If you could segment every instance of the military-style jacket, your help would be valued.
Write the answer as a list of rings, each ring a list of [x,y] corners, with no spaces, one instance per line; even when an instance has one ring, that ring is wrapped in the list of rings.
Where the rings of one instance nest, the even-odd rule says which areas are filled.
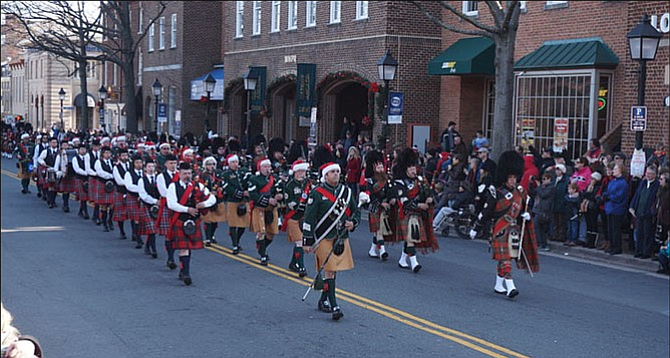
[[[241,167],[236,171],[229,169],[223,172],[222,177],[223,182],[222,187],[225,192],[226,200],[228,202],[234,202],[238,203],[242,201],[244,197],[244,193],[248,188],[248,180],[251,175],[248,171]]]
[[[393,185],[390,179],[383,180],[383,178],[379,177],[373,177],[371,178],[365,178],[365,185],[363,191],[367,193],[370,197],[370,204],[369,209],[371,213],[376,213],[381,203],[385,202],[388,203],[393,197]]]
[[[307,246],[311,246],[325,233],[324,239],[348,238],[349,233],[344,226],[344,222],[348,220],[354,222],[354,228],[358,227],[360,220],[360,213],[357,207],[357,199],[346,185],[338,184],[336,188],[324,183],[311,190],[305,211],[303,227],[303,245]],[[336,223],[330,231],[326,233],[327,229],[334,223],[342,210],[344,210],[344,214],[340,220]],[[346,195],[348,191],[351,195]]]
[[[210,173],[206,171],[199,173],[200,181],[204,186],[208,188],[211,193],[217,198],[217,203],[220,203],[224,201],[224,191],[222,185],[223,184],[222,177],[222,172],[214,169],[214,173]]]
[[[310,180],[311,179],[306,178],[301,181],[299,181],[292,179],[288,182],[285,188],[285,192],[286,204],[289,211],[284,215],[285,220],[292,219],[297,220],[301,220],[304,214],[308,198],[310,193],[313,188],[313,185]]]
[[[422,189],[421,182],[417,179],[403,178],[405,179],[396,179],[394,182],[395,195],[398,202],[404,215],[411,213],[417,213],[422,214],[426,212],[418,209],[418,204],[425,203],[429,196],[427,191]]]
[[[273,197],[278,193],[283,191],[282,183],[280,183],[280,179],[275,175],[271,174],[267,177],[259,174],[251,177],[248,182],[248,187],[250,198],[254,202],[254,206],[264,208],[269,205],[269,199]]]
[[[16,147],[14,151],[17,156],[17,159],[21,162],[25,164],[33,160],[32,155],[34,151],[34,144],[29,142],[26,146],[21,142],[19,142]]]

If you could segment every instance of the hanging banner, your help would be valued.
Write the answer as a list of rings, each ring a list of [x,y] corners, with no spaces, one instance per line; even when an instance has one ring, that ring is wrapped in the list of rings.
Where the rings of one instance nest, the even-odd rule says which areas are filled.
[[[521,128],[521,146],[527,149],[530,146],[535,146],[535,136],[534,131],[535,127],[534,118],[528,118],[522,119]]]
[[[643,149],[635,149],[631,159],[630,166],[630,174],[632,177],[643,178],[645,174],[646,155]]]
[[[389,107],[388,124],[402,124],[402,119],[404,100],[404,96],[402,92],[390,92],[389,99]]]
[[[562,151],[567,150],[568,143],[568,139],[569,119],[565,118],[555,118],[554,123],[554,130],[553,151],[557,153],[564,152]]]
[[[251,71],[255,74],[258,80],[255,91],[251,93],[251,109],[252,113],[258,113],[263,109],[265,105],[266,75],[266,67],[250,67]]]
[[[296,117],[310,117],[311,113],[311,109],[316,103],[316,64],[297,64],[296,96]]]

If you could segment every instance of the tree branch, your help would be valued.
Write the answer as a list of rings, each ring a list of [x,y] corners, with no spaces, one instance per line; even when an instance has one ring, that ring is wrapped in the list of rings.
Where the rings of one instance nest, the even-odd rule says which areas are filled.
[[[499,29],[497,28],[485,25],[480,22],[473,19],[473,17],[465,15],[465,14],[452,6],[450,2],[446,1],[440,1],[440,5],[448,10],[463,20],[469,23],[475,27],[487,32],[494,34],[499,32]]]
[[[493,34],[483,31],[471,30],[467,30],[455,27],[451,25],[446,23],[432,14],[418,1],[409,1],[416,7],[432,22],[437,25],[450,31],[463,34],[477,36],[481,36],[491,38]]]

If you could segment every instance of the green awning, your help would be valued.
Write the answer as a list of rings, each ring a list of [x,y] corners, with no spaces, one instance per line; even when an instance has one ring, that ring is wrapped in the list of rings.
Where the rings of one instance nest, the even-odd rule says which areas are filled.
[[[515,70],[532,70],[566,68],[614,68],[618,65],[619,60],[615,53],[598,37],[591,38],[551,41],[547,41],[539,48],[517,61],[515,65]]]
[[[483,37],[474,37],[459,40],[430,61],[428,65],[428,73],[431,75],[453,75],[476,74],[495,74],[494,62],[495,52],[495,44],[491,39]]]

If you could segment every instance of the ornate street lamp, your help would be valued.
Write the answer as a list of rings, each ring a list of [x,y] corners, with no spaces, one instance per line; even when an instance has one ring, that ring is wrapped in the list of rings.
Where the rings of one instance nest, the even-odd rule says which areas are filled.
[[[64,89],[62,88],[61,87],[59,93],[58,91],[60,102],[60,129],[62,133],[64,130],[63,110],[63,103],[65,99],[66,93]]]
[[[384,80],[385,95],[384,112],[382,130],[381,136],[379,138],[379,144],[380,149],[386,149],[386,145],[389,132],[388,126],[390,93],[389,82],[395,79],[396,71],[399,63],[392,57],[390,50],[387,50],[385,54],[380,58],[377,64],[380,80]]]
[[[247,154],[249,151],[250,134],[251,118],[251,93],[256,90],[258,79],[256,74],[250,67],[248,73],[244,77],[244,87],[247,93],[247,117],[246,140]]]
[[[99,96],[101,104],[99,115],[100,119],[100,125],[104,133],[105,131],[106,133],[105,114],[105,104],[104,104],[106,97],[107,91],[103,84],[98,91]]]
[[[205,129],[207,134],[209,134],[210,128],[209,120],[210,110],[210,106],[211,94],[214,90],[215,89],[216,81],[210,72],[204,81],[205,90],[207,93],[207,107],[205,121]]]
[[[154,94],[155,98],[155,109],[154,118],[156,122],[156,129],[158,134],[160,134],[160,132],[158,118],[159,96],[161,95],[162,91],[162,85],[159,81],[157,77],[152,85],[153,96]]]

